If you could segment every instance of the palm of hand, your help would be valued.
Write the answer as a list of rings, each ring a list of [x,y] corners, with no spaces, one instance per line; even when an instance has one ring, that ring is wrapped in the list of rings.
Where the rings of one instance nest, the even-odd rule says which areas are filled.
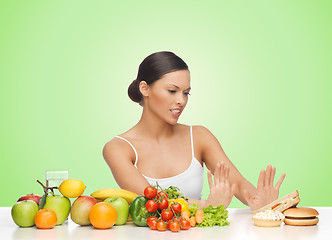
[[[224,208],[227,208],[231,202],[232,198],[234,195],[236,191],[236,186],[235,184],[231,185],[229,182],[229,168],[227,167],[222,163],[218,163],[216,168],[215,171],[214,178],[214,182],[213,184],[211,172],[209,170],[208,173],[208,180],[210,189],[210,193],[207,200],[208,205],[216,206],[220,205],[224,205]]]
[[[272,202],[278,198],[280,185],[281,185],[285,177],[285,174],[282,174],[282,175],[274,187],[273,184],[276,169],[270,165],[268,165],[267,169],[260,172],[259,180],[258,181],[256,193],[252,195],[248,192],[245,193],[248,206],[253,210],[256,210]]]

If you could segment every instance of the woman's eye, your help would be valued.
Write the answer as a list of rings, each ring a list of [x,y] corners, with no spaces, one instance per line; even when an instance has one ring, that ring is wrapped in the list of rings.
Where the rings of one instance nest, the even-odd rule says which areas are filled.
[[[188,96],[189,95],[191,94],[188,92],[183,93]]]
[[[173,90],[167,90],[171,93],[175,93],[177,91]]]

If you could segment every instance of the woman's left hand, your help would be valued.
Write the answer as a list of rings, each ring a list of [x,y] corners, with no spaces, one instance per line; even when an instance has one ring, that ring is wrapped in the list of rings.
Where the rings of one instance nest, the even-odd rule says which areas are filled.
[[[229,179],[229,169],[223,162],[219,162],[216,166],[214,174],[214,182],[213,182],[211,173],[208,169],[208,181],[210,189],[210,193],[207,200],[206,201],[206,205],[218,206],[219,205],[224,205],[224,208],[227,208],[231,201],[236,191],[236,184],[230,184]]]
[[[244,191],[244,195],[247,202],[247,204],[252,210],[256,210],[272,202],[278,198],[279,193],[279,189],[285,177],[285,173],[283,173],[277,182],[275,186],[273,186],[275,174],[276,172],[276,168],[271,166],[272,165],[268,165],[266,171],[263,169],[261,170],[258,181],[257,188],[256,192],[254,194],[250,194],[247,190]]]

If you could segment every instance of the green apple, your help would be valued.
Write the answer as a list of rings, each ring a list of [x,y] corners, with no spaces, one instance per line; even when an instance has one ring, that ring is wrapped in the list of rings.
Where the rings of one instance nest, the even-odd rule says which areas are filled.
[[[78,197],[73,203],[70,212],[70,216],[73,222],[75,222],[75,223],[83,226],[91,224],[89,219],[89,215],[92,207],[98,202],[96,199],[91,196],[86,196],[85,195]]]
[[[34,220],[35,216],[38,211],[38,206],[36,202],[32,200],[25,200],[18,202],[12,207],[11,212],[12,218],[16,225],[20,226],[21,227],[30,227],[34,225]]]
[[[129,205],[127,201],[123,198],[122,197],[114,196],[115,197],[110,197],[104,200],[104,202],[107,202],[111,204],[116,210],[118,215],[115,225],[122,225],[126,223],[128,219],[129,213]]]
[[[46,199],[45,206],[44,204],[43,209],[51,209],[55,211],[57,217],[57,221],[56,225],[60,225],[67,219],[70,212],[71,204],[70,200],[67,197],[54,195],[55,196],[47,196]]]

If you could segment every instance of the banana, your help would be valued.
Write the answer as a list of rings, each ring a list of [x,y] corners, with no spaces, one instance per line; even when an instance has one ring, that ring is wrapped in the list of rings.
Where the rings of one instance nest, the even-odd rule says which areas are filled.
[[[134,198],[138,196],[136,193],[126,190],[122,189],[112,188],[103,188],[92,193],[91,196],[95,198],[99,201],[103,201],[107,198],[115,196],[121,197],[125,199],[130,205]]]

